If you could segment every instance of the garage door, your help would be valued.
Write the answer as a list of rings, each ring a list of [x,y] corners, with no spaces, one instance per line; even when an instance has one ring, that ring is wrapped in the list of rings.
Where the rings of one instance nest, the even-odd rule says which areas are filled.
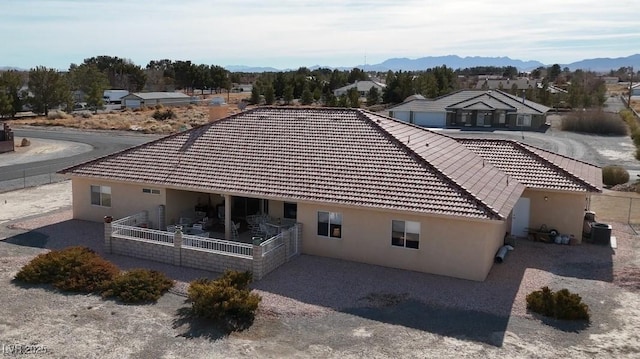
[[[446,118],[446,112],[435,112],[431,113],[427,112],[414,112],[414,124],[424,127],[441,128],[445,128]]]
[[[406,122],[410,122],[410,112],[408,111],[392,111],[390,117],[392,117],[400,120]]]
[[[124,106],[128,108],[140,108],[141,104],[141,101],[136,99],[127,99],[125,100],[125,104]]]

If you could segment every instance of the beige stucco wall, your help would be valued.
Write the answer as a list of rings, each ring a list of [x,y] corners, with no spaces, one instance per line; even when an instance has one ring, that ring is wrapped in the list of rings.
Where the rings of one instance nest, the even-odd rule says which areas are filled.
[[[72,191],[73,213],[74,218],[79,219],[93,221],[103,221],[104,216],[112,216],[116,219],[128,216],[145,210],[149,211],[149,216],[152,226],[157,226],[157,214],[158,206],[166,203],[166,191],[160,188],[143,185],[119,183],[76,177],[72,179]],[[91,204],[91,185],[107,186],[111,187],[111,207],[104,207]],[[160,189],[160,194],[149,194],[141,192],[143,188],[147,188]]]
[[[269,212],[268,214],[273,217],[276,218],[282,218],[284,215],[284,201],[270,200],[269,199],[268,206]]]
[[[530,199],[530,228],[538,228],[544,224],[549,229],[556,229],[562,234],[574,235],[577,240],[581,242],[584,216],[584,212],[587,207],[587,194],[583,192],[557,192],[526,189],[522,196]]]
[[[207,204],[208,198],[209,195],[205,193],[179,190],[167,189],[166,192],[167,205],[166,212],[166,224],[178,224],[180,217],[185,217],[193,219],[195,215],[195,206],[198,204]]]
[[[304,224],[303,232],[302,253],[330,257],[410,270],[444,275],[473,280],[484,280],[492,266],[496,251],[503,243],[506,230],[506,221],[479,221],[463,220],[443,217],[421,216],[398,213],[306,204],[298,203],[298,221]],[[421,232],[419,249],[410,249],[391,245],[391,225],[392,219],[421,222]],[[328,238],[317,235],[317,213],[319,211],[342,212],[343,220],[341,239]]]

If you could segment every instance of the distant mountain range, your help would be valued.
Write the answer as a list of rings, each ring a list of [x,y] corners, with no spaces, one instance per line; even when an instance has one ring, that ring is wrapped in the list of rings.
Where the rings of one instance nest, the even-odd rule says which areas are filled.
[[[414,59],[404,58],[392,58],[381,63],[352,66],[335,67],[315,65],[309,69],[328,68],[342,70],[349,70],[356,67],[370,71],[379,71],[384,72],[389,70],[396,71],[417,71],[444,65],[454,69],[461,69],[482,66],[494,66],[498,67],[513,66],[522,71],[530,71],[541,66],[548,67],[552,65],[533,60],[526,61],[504,57],[462,57],[455,55],[446,56],[431,56]],[[631,66],[640,71],[640,53],[626,57],[614,58],[601,58],[587,59],[567,64],[558,64],[563,68],[567,67],[572,71],[579,69],[600,72],[608,72],[622,67]],[[291,69],[278,69],[271,67],[255,67],[232,65],[225,68],[232,72],[270,72],[287,71]]]
[[[443,65],[455,69],[461,69],[482,66],[494,66],[499,67],[512,66],[521,71],[530,71],[541,66],[548,67],[552,65],[533,60],[526,61],[504,57],[462,57],[455,55],[431,56],[414,59],[404,58],[391,58],[377,64],[368,64],[364,65],[333,67],[316,65],[309,67],[310,69],[327,68],[342,70],[350,70],[355,67],[371,71],[385,72],[389,70],[396,71],[418,71]],[[613,58],[599,58],[587,59],[567,64],[558,64],[563,68],[567,67],[572,71],[579,69],[600,72],[608,72],[612,70],[617,70],[622,67],[633,67],[636,71],[640,70],[640,53],[625,57]],[[279,69],[272,67],[255,67],[239,65],[227,65],[226,69],[232,72],[249,72],[254,73],[288,71],[292,69]],[[0,71],[12,70],[29,71],[15,67],[0,66]]]

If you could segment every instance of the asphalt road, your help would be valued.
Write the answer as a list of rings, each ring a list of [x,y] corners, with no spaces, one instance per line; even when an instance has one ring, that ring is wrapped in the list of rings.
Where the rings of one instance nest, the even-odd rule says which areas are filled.
[[[13,131],[16,137],[37,138],[85,143],[92,146],[92,151],[67,156],[63,154],[58,158],[47,160],[3,166],[0,161],[0,182],[19,179],[26,177],[45,175],[56,172],[67,167],[103,156],[154,140],[161,136],[149,135],[126,132],[77,130],[65,128],[21,128],[15,128]]]

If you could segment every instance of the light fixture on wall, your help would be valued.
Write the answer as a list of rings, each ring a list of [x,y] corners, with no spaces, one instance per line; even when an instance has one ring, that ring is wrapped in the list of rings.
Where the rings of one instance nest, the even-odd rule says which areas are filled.
[[[548,197],[546,195],[544,198],[545,201],[548,201]]]

